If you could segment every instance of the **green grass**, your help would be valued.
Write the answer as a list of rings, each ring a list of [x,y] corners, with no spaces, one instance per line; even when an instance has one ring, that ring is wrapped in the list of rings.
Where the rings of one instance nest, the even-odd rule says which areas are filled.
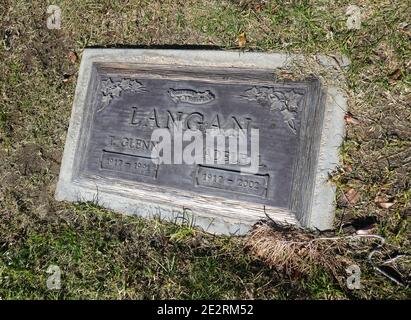
[[[2,245],[0,265],[1,274],[0,297],[5,298],[116,298],[182,298],[222,298],[247,297],[243,291],[246,285],[257,286],[258,296],[266,298],[276,298],[277,292],[271,287],[261,289],[262,285],[272,280],[271,272],[257,263],[244,253],[240,243],[236,240],[225,237],[213,238],[187,226],[180,227],[155,220],[148,222],[139,218],[121,217],[89,204],[69,206],[69,216],[49,217],[35,221],[38,226],[35,231],[33,227],[23,237],[19,234],[13,234],[18,240],[11,246]],[[62,287],[58,294],[46,288],[47,268],[51,265],[60,266],[62,273]],[[21,232],[21,230],[8,230],[9,237],[13,235],[12,231]]]
[[[212,237],[188,225],[178,226],[158,221],[118,215],[91,204],[74,205],[54,202],[53,197],[73,100],[76,77],[82,52],[86,46],[161,45],[210,45],[228,49],[236,48],[238,35],[245,31],[248,43],[243,50],[333,54],[342,53],[350,58],[351,64],[345,75],[350,91],[349,110],[360,124],[347,124],[347,136],[341,149],[342,165],[333,177],[338,193],[338,221],[349,222],[361,217],[373,216],[377,219],[377,232],[383,236],[393,252],[410,253],[410,234],[411,110],[409,102],[410,76],[410,28],[400,28],[401,23],[410,22],[411,8],[409,1],[360,1],[364,14],[362,28],[356,31],[347,31],[345,10],[351,1],[196,1],[157,1],[139,0],[123,2],[103,1],[54,1],[62,8],[62,30],[47,30],[46,25],[48,1],[2,1],[0,16],[0,299],[49,299],[102,298],[107,299],[198,298],[263,298],[267,299],[320,298],[403,298],[411,296],[409,289],[397,286],[375,271],[367,262],[366,256],[358,254],[357,260],[362,269],[363,290],[349,291],[323,269],[306,278],[292,278],[264,265],[245,250],[243,238]],[[47,269],[51,265],[59,266],[62,273],[62,289],[54,291],[46,289]],[[361,200],[353,206],[344,205],[342,199],[350,187],[361,191]],[[381,193],[396,202],[390,209],[382,209],[373,201]],[[70,51],[76,52],[80,59],[73,63],[66,57]],[[392,75],[398,68],[402,76],[393,80]],[[410,267],[408,263],[402,270],[409,277]]]

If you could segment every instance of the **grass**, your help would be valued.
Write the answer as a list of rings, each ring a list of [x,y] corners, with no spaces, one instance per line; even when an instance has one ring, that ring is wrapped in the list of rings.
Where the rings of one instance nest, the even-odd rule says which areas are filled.
[[[74,299],[78,298],[131,299],[174,298],[178,299],[223,298],[303,299],[308,298],[334,299],[349,298],[410,298],[410,288],[398,286],[371,268],[364,252],[341,252],[353,258],[361,267],[362,290],[349,291],[321,266],[308,277],[292,277],[266,265],[244,248],[245,238],[213,237],[187,225],[181,226],[119,215],[90,204],[74,205],[54,202],[53,197],[68,125],[79,63],[83,49],[87,46],[158,45],[204,45],[232,49],[237,48],[237,36],[244,31],[248,37],[244,50],[334,54],[341,53],[350,57],[351,64],[345,75],[350,90],[349,111],[358,122],[348,122],[346,139],[341,149],[342,163],[331,179],[337,184],[338,204],[336,228],[370,216],[377,221],[375,233],[382,235],[393,252],[410,254],[410,174],[411,170],[410,45],[411,29],[405,26],[411,14],[409,1],[307,1],[214,1],[210,0],[162,1],[137,0],[124,2],[100,1],[16,1],[1,0],[0,25],[0,299]],[[364,15],[361,30],[347,31],[345,10],[350,3],[360,5]],[[47,30],[46,24],[48,4],[58,4],[62,11],[62,30]],[[61,290],[48,290],[46,284],[49,265],[58,265],[63,273]],[[360,191],[360,199],[354,204],[347,204],[344,198],[349,189]],[[373,200],[382,195],[395,204],[387,209],[382,208]],[[410,268],[409,262],[400,269],[409,282]],[[74,62],[68,58],[70,50],[80,57]]]

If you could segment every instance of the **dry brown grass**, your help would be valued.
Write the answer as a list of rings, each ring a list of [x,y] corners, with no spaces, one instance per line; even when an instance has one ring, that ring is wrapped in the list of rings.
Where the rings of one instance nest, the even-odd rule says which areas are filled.
[[[267,224],[260,224],[255,227],[248,237],[246,247],[256,256],[272,268],[291,277],[295,277],[311,275],[319,268],[324,268],[336,275],[340,275],[344,273],[344,266],[352,264],[354,262],[336,255],[336,251],[341,250],[342,242],[331,240],[328,238],[320,238],[310,233],[298,231],[297,229],[276,229]]]
[[[332,275],[343,289],[346,285],[346,277],[342,276],[347,273],[347,269],[351,266],[368,264],[376,270],[398,285],[405,285],[392,276],[392,269],[384,273],[384,268],[396,258],[381,261],[381,257],[394,256],[401,258],[408,257],[396,255],[398,248],[386,247],[384,238],[375,234],[332,235],[328,236],[313,233],[290,227],[282,227],[272,223],[262,223],[255,226],[246,240],[246,248],[268,266],[280,273],[288,275],[292,280],[314,276],[319,270],[323,270]],[[377,255],[381,256],[378,261],[373,258]]]

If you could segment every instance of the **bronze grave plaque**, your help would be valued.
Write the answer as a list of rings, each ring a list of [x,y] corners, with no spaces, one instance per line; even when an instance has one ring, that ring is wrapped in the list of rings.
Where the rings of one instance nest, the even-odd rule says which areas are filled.
[[[102,205],[121,212],[149,216],[157,214],[175,218],[187,213],[203,227],[209,222],[212,232],[231,233],[245,225],[249,225],[264,213],[278,220],[310,226],[310,213],[312,209],[327,99],[327,92],[316,77],[308,77],[300,81],[279,80],[275,71],[270,65],[253,68],[200,61],[184,64],[184,51],[177,53],[178,61],[174,64],[168,50],[151,51],[137,50],[134,61],[125,57],[111,60],[106,56],[111,50],[89,50],[97,59],[84,57],[79,79],[68,138],[64,157],[70,157],[63,166],[56,198],[74,201],[97,199]],[[224,133],[219,146],[215,137],[206,140],[211,133]],[[242,132],[244,148],[239,147],[239,140],[230,145],[230,139],[240,139],[237,132]],[[187,149],[197,139],[196,148]],[[190,52],[193,58],[200,53]]]

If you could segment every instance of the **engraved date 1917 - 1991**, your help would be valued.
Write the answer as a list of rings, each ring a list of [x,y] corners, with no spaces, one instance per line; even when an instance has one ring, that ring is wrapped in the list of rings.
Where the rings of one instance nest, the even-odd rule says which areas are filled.
[[[124,154],[113,152],[107,151],[103,151],[101,162],[101,169],[106,170],[121,172],[134,175],[149,176],[149,177],[156,178],[158,166],[154,164],[150,158],[146,158],[137,156]]]

